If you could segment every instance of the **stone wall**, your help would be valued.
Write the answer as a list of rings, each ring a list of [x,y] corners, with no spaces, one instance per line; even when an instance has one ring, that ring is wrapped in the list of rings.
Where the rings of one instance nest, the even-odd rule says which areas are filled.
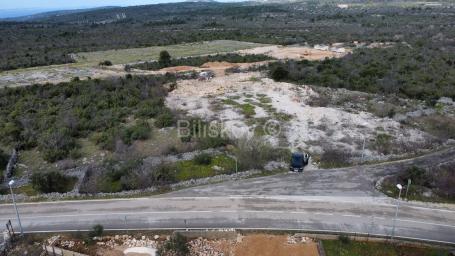
[[[73,191],[65,193],[55,193],[43,194],[35,196],[29,196],[22,194],[16,195],[16,201],[37,201],[41,200],[48,201],[53,201],[69,199],[84,199],[105,198],[122,197],[135,196],[139,196],[143,194],[150,194],[159,190],[159,188],[155,187],[150,187],[150,188],[139,190],[124,191],[115,193],[105,193],[87,194],[79,193],[79,189],[74,189]],[[236,180],[243,179],[257,175],[263,172],[259,170],[251,170],[249,171],[241,172],[230,175],[221,175],[199,179],[185,181],[174,184],[170,186],[172,190],[176,190],[180,189],[194,186],[198,186],[227,181],[232,180]],[[0,202],[6,203],[11,202],[11,195],[0,195]],[[73,172],[78,173],[76,170]]]

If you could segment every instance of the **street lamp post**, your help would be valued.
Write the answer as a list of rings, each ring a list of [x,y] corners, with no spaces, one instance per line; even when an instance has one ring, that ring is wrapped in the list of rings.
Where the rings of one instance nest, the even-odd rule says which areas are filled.
[[[397,202],[396,207],[395,217],[393,221],[393,227],[391,236],[391,240],[393,240],[395,235],[396,222],[398,217],[399,208],[400,204],[401,194],[403,187],[401,184],[397,184],[397,188],[399,189],[399,194]]]
[[[16,203],[15,198],[15,196],[12,187],[14,183],[14,180],[11,180],[8,184],[9,186],[12,198],[12,199],[16,213],[17,218],[20,230],[20,234],[23,235],[23,230],[19,214]]]

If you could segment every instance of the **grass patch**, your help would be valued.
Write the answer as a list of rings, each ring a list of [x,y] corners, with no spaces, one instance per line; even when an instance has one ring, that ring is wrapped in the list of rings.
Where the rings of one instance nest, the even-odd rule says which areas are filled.
[[[195,160],[182,161],[176,164],[177,174],[176,173],[177,180],[182,181],[193,179],[197,179],[202,178],[209,177],[221,174],[227,174],[231,173],[235,171],[235,160],[227,156],[223,155],[217,155],[212,158],[210,164],[200,164]],[[219,170],[215,170],[215,166],[220,168]]]
[[[121,64],[141,61],[158,60],[160,52],[165,50],[169,52],[171,56],[175,58],[186,57],[209,54],[233,52],[239,50],[263,46],[263,44],[259,44],[247,42],[227,40],[218,40],[214,41],[182,44],[164,46],[160,46],[141,48],[134,48],[118,50],[113,50],[77,53],[78,58],[77,62],[80,64],[96,65],[103,61],[108,60],[115,64]]]
[[[224,99],[222,100],[223,104],[228,105],[234,106],[238,106],[239,104],[238,102],[231,98],[227,98],[229,99]]]
[[[419,256],[423,255],[428,256],[444,256],[449,255],[448,251],[440,249],[421,247],[417,248],[417,247],[402,246],[385,243],[376,243],[360,242],[352,241],[346,242],[338,240],[323,240],[323,245],[327,256],[362,256],[366,255],[371,256],[399,256],[403,255],[410,256]]]
[[[30,184],[14,189],[15,193],[20,194],[26,194],[28,196],[35,196],[39,194],[39,192],[35,190],[31,184]]]
[[[248,104],[244,104],[240,105],[240,108],[243,115],[245,115],[246,118],[249,118],[255,115],[256,114],[255,107],[254,105],[247,103]]]

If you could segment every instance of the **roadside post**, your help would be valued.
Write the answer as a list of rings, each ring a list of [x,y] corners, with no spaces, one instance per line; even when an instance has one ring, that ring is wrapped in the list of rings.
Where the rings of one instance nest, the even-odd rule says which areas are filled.
[[[18,222],[20,230],[21,237],[23,234],[23,230],[19,214],[16,203],[15,198],[15,196],[12,187],[14,184],[14,180],[12,180],[8,183],[10,190],[11,194],[13,203],[15,209]]]
[[[396,207],[395,217],[393,221],[393,227],[391,237],[392,242],[393,240],[395,235],[396,223],[398,216],[399,208],[400,204],[401,194],[403,187],[401,184],[398,184],[396,185],[399,190],[399,194],[397,202]]]

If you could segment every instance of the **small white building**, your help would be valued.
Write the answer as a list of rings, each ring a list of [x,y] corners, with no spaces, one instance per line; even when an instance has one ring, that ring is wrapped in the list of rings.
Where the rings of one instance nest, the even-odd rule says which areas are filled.
[[[342,47],[338,48],[339,47],[334,47],[330,49],[332,52],[338,53],[342,54],[340,53],[346,53],[346,49]]]
[[[338,4],[337,7],[342,9],[346,9],[350,7],[349,6],[348,4]]]
[[[329,51],[329,46],[325,45],[321,45],[317,44],[318,45],[314,45],[314,49],[319,50],[325,51]]]

